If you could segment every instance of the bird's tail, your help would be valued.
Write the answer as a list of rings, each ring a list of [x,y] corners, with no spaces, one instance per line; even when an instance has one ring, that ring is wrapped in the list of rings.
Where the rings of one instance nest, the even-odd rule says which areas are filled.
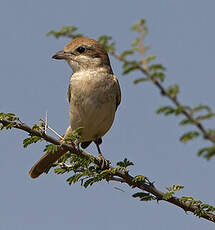
[[[30,177],[32,178],[36,178],[40,176],[43,173],[50,167],[51,167],[53,163],[54,163],[62,156],[68,151],[60,149],[56,152],[52,153],[48,152],[43,155],[33,166],[29,172]]]
[[[51,167],[53,163],[54,163],[62,156],[68,151],[64,150],[63,150],[59,147],[58,146],[59,150],[53,153],[48,152],[43,155],[33,166],[30,170],[29,173],[30,177],[32,178],[36,178],[40,176],[43,173],[49,168]],[[68,136],[72,131],[71,127],[69,126],[66,131],[66,133],[62,136],[64,137]]]

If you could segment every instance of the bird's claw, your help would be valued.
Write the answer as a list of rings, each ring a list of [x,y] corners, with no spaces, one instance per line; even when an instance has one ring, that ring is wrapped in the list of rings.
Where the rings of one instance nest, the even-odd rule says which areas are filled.
[[[98,157],[99,163],[102,170],[109,168],[110,162],[103,157],[102,154],[99,154]]]

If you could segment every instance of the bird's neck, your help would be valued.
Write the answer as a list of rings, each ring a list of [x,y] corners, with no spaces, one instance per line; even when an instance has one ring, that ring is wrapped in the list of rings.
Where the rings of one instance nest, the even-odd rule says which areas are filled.
[[[73,74],[93,74],[91,73],[96,74],[94,73],[99,74],[113,74],[113,72],[111,66],[97,66],[99,67],[86,68],[82,68],[78,70],[74,71],[73,70]]]

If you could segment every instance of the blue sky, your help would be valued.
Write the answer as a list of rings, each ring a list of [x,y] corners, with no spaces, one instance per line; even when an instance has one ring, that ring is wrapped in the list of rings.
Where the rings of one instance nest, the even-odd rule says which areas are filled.
[[[67,39],[56,39],[45,36],[49,30],[72,24],[78,27],[80,32],[92,38],[105,34],[113,37],[119,52],[127,48],[137,35],[129,31],[130,26],[136,23],[139,18],[146,18],[150,32],[146,40],[151,48],[149,52],[158,56],[158,61],[167,66],[167,79],[165,85],[179,83],[181,92],[179,99],[187,105],[207,104],[214,108],[215,46],[214,14],[215,2],[211,0],[202,1],[198,0],[182,1],[165,0],[161,1],[150,0],[117,1],[111,0],[107,1],[95,0],[90,1],[24,0],[2,0],[0,11],[1,40],[0,45],[1,54],[0,82],[0,111],[13,112],[28,124],[33,124],[46,114],[44,110],[48,109],[50,126],[63,134],[68,125],[68,105],[66,94],[71,70],[66,63],[50,59],[52,55],[67,43]],[[164,202],[157,202],[142,203],[130,196],[135,192],[125,185],[102,182],[86,190],[78,184],[71,187],[65,182],[69,175],[57,176],[51,173],[34,180],[29,178],[28,171],[36,160],[41,156],[44,145],[36,144],[25,150],[22,146],[22,140],[27,136],[22,131],[2,131],[0,135],[1,153],[0,169],[1,189],[0,230],[50,229],[69,228],[79,230],[87,229],[151,229],[171,230],[188,229],[211,229],[213,224],[189,214],[187,215],[180,209]],[[197,149],[209,145],[206,141],[194,141],[184,145],[177,140],[188,128],[178,127],[176,118],[159,116],[155,114],[156,109],[163,105],[170,104],[167,99],[161,97],[157,89],[149,83],[134,85],[133,80],[142,76],[137,72],[125,77],[121,73],[121,64],[111,57],[112,68],[119,80],[122,90],[122,101],[119,107],[113,127],[104,138],[102,149],[104,155],[114,163],[126,157],[136,164],[131,170],[131,174],[142,174],[149,177],[159,189],[175,184],[185,185],[185,190],[177,195],[189,195],[215,206],[214,193],[214,159],[207,161],[196,156]],[[86,149],[93,154],[97,151],[94,145]],[[214,128],[214,121],[205,124]],[[124,192],[115,189],[116,186],[124,190]]]

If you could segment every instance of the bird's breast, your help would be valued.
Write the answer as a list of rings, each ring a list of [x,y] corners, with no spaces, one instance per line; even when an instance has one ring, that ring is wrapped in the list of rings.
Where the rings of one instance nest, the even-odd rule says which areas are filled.
[[[75,128],[83,127],[82,135],[82,141],[94,140],[99,137],[102,137],[110,128],[113,122],[116,108],[116,95],[113,78],[105,74],[89,73],[85,72],[85,73],[74,74],[71,78],[70,83],[70,123],[72,130],[77,129]]]

